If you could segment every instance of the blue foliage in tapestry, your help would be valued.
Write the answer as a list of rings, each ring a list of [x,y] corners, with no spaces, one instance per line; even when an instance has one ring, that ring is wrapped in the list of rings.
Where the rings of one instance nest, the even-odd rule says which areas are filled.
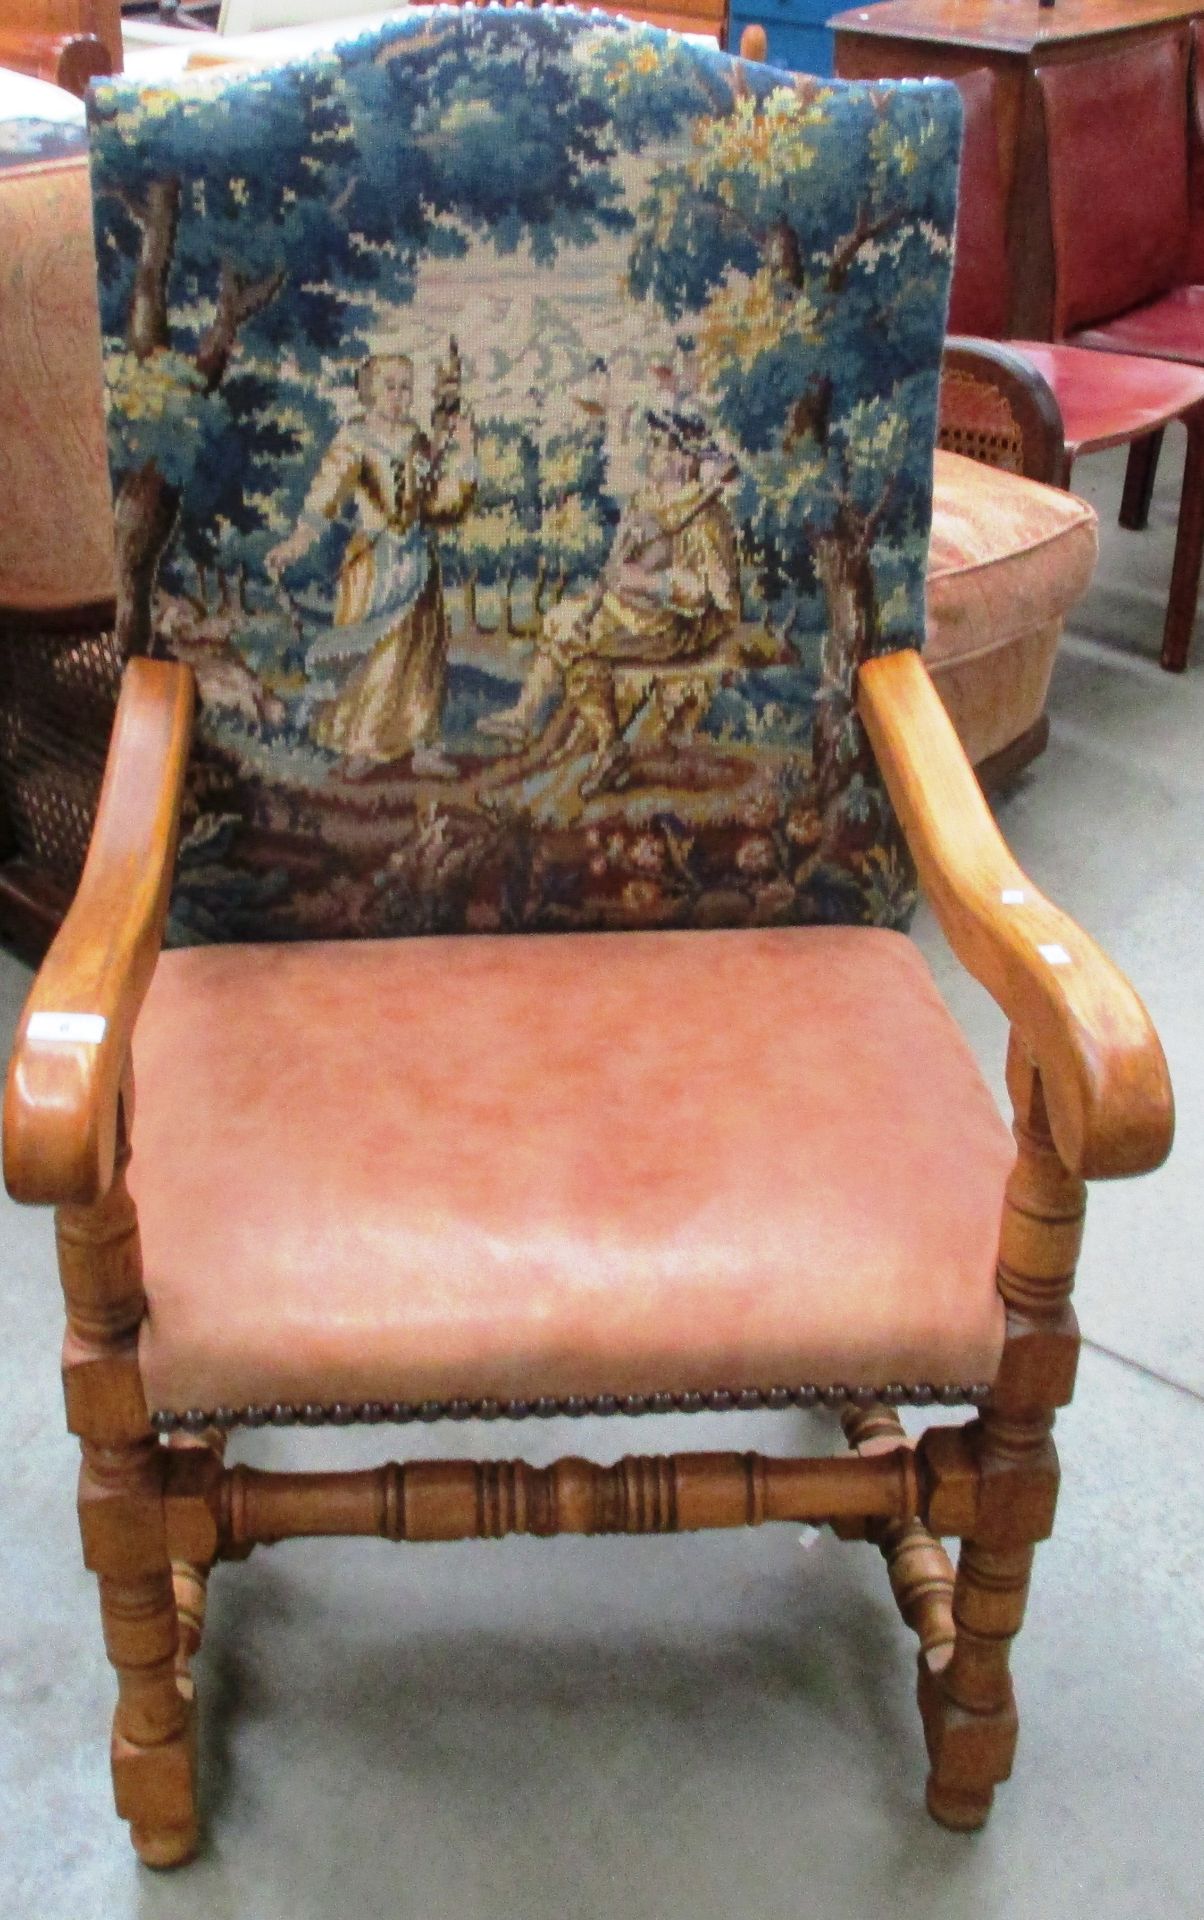
[[[170,653],[196,668],[203,706],[173,923],[177,938],[266,937],[488,928],[906,920],[913,880],[852,704],[859,660],[921,639],[938,364],[947,290],[958,134],[956,95],[940,86],[843,87],[780,74],[598,15],[495,9],[427,10],[299,67],[166,87],[99,86],[90,107],[124,647]]]

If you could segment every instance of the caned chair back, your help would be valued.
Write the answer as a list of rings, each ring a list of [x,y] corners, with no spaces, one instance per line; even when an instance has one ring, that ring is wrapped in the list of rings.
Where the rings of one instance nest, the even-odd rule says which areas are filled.
[[[175,939],[267,939],[457,931],[907,920],[914,880],[853,705],[860,660],[922,641],[936,404],[956,187],[959,101],[943,84],[825,84],[752,65],[657,30],[560,10],[419,10],[354,43],[286,69],[197,76],[174,88],[114,81],[94,89],[91,122],[123,648],[171,654],[196,668],[201,712],[171,929]]]

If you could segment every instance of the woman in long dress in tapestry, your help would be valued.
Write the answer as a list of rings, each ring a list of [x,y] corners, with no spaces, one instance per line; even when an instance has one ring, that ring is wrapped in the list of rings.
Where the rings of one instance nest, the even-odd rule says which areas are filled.
[[[319,465],[293,533],[270,552],[266,566],[276,578],[308,551],[349,502],[357,521],[341,559],[333,615],[334,632],[310,651],[328,661],[353,654],[359,660],[346,683],[318,714],[314,730],[318,743],[341,758],[343,774],[353,779],[407,756],[416,777],[454,777],[458,769],[440,751],[439,734],[447,672],[447,623],[435,532],[460,520],[472,504],[476,483],[474,432],[470,416],[460,408],[460,357],[452,339],[448,361],[439,369],[429,438],[413,418],[414,363],[405,355],[374,354],[357,371],[357,394],[364,411],[340,428]]]

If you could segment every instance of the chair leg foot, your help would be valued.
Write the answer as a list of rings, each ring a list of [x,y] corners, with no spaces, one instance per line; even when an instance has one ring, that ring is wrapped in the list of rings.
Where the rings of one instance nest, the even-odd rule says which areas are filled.
[[[918,1698],[930,1763],[926,1794],[927,1810],[938,1823],[954,1831],[973,1831],[984,1825],[990,1813],[996,1785],[1010,1776],[1018,1732],[1016,1711],[1010,1692],[1003,1708],[987,1712],[969,1711],[950,1698],[941,1671],[934,1673],[922,1654],[918,1666]]]
[[[196,1776],[195,1709],[191,1700],[184,1705],[187,1717],[184,1729],[177,1737],[153,1746],[138,1746],[114,1729],[111,1752],[114,1793],[118,1813],[129,1823],[131,1841],[140,1860],[149,1867],[164,1869],[184,1865],[197,1854],[200,1839],[196,1807]]]
[[[951,1660],[937,1671],[921,1656],[918,1673],[918,1699],[931,1768],[927,1793],[928,1810],[939,1823],[956,1830],[971,1830],[985,1824],[996,1786],[1010,1776],[1017,1742],[1018,1720],[1007,1662],[1010,1642],[1021,1623],[1033,1555],[1031,1546],[998,1554],[964,1543],[960,1557],[954,1603],[955,1642]]]
[[[198,1843],[197,1804],[196,1704],[190,1676],[177,1676],[178,1624],[170,1571],[165,1568],[125,1582],[102,1576],[99,1583],[106,1650],[119,1682],[110,1749],[114,1796],[117,1814],[129,1824],[134,1847],[146,1864],[158,1867],[182,1864],[196,1852]]]
[[[130,1830],[133,1847],[142,1864],[156,1870],[168,1870],[189,1864],[196,1856],[199,1845],[198,1829],[194,1823],[190,1828],[147,1831],[133,1826]]]
[[[993,1789],[977,1794],[942,1786],[934,1774],[929,1774],[926,1791],[926,1807],[933,1820],[948,1830],[958,1832],[976,1831],[984,1826],[989,1816],[993,1800]]]

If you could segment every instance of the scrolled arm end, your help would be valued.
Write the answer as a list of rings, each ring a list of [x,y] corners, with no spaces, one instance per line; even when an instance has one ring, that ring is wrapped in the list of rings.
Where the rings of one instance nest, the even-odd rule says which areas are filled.
[[[1165,1056],[1149,1016],[1131,984],[1086,934],[1041,894],[1014,861],[998,830],[919,654],[908,650],[867,662],[859,672],[859,709],[930,903],[953,951],[1008,1015],[1015,1034],[1040,1075],[1052,1136],[1064,1166],[1086,1178],[1109,1178],[1150,1171],[1167,1157],[1173,1137],[1174,1101]]]
[[[132,1031],[161,947],[173,869],[194,702],[193,674],[181,665],[138,659],[126,668],[91,846],[75,899],[35,980],[17,1032],[5,1096],[3,1157],[6,1186],[15,1199],[34,1204],[89,1204],[103,1195],[112,1181],[121,1096],[128,1087]]]

